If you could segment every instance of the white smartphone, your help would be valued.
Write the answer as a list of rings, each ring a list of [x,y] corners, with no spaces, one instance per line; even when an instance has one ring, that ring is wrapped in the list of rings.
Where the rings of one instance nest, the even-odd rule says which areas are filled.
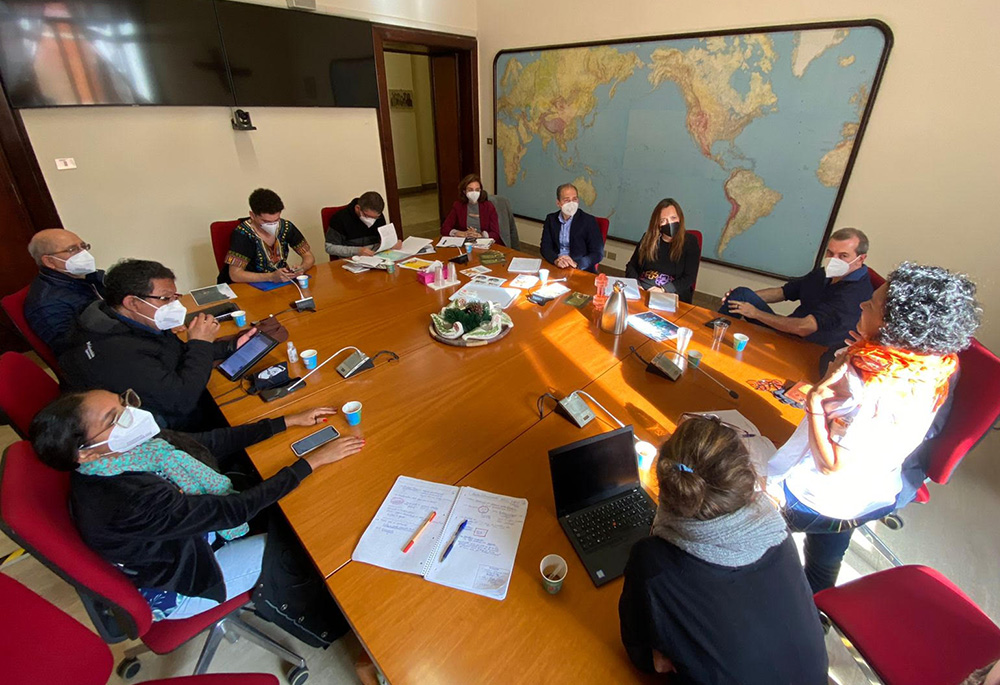
[[[294,454],[299,457],[303,457],[310,452],[327,443],[340,437],[339,432],[332,426],[326,426],[320,430],[304,438],[292,443],[291,448]]]

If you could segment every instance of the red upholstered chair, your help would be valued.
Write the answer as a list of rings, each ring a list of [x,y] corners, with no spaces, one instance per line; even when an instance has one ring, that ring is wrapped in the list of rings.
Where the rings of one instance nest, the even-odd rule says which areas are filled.
[[[907,565],[868,575],[840,586],[821,591],[814,596],[817,607],[828,616],[850,650],[858,652],[865,662],[886,685],[925,685],[933,683],[959,683],[974,670],[1000,658],[1000,629],[959,589],[941,574],[925,566]]]
[[[22,354],[15,352],[6,352],[0,356],[0,410],[5,414],[14,430],[23,438],[27,438],[31,421],[38,412],[57,397],[60,392],[59,384],[36,364]]]
[[[111,651],[98,636],[67,614],[12,578],[0,573],[0,604],[5,608],[5,620],[0,623],[0,658],[4,671],[4,682],[8,685],[33,685],[37,683],[72,683],[76,685],[105,685],[112,671],[113,659]],[[277,679],[270,675],[226,674],[147,681],[150,685],[278,685]]]
[[[34,350],[56,374],[61,376],[56,357],[50,347],[31,330],[24,315],[24,306],[30,286],[26,287],[12,294],[3,297],[0,303],[7,314],[19,332]]]
[[[870,267],[868,268],[869,274],[869,279],[871,283],[873,290],[878,288],[886,282],[884,278],[873,269]]]
[[[127,651],[118,668],[118,674],[129,678],[139,670],[137,655],[150,650],[157,654],[169,653],[208,628],[208,636],[195,669],[195,675],[204,674],[222,638],[244,635],[251,641],[293,664],[288,676],[293,685],[303,682],[309,673],[304,660],[240,619],[237,614],[250,599],[250,591],[192,618],[154,622],[149,605],[124,573],[91,550],[80,537],[69,513],[69,473],[53,470],[40,462],[26,440],[9,446],[0,465],[0,529],[22,547],[77,590],[100,636],[107,642],[119,642],[127,638],[140,639],[145,645]]]
[[[928,478],[940,484],[947,483],[956,468],[969,451],[982,440],[1000,416],[1000,359],[974,338],[972,344],[968,349],[959,353],[960,379],[955,387],[952,408],[947,421],[940,434],[931,441],[932,449],[929,459]],[[917,501],[924,502],[929,501],[930,495],[925,484],[918,494]]]
[[[338,212],[348,206],[346,205],[342,206],[337,206],[321,208],[321,221],[322,231],[325,237],[329,225],[330,219]],[[337,259],[334,255],[329,255],[330,261]]]
[[[221,271],[225,263],[225,259],[229,249],[231,236],[236,227],[247,218],[224,221],[215,221],[210,224],[210,231],[213,250],[218,269]]]
[[[601,232],[603,242],[606,244],[608,234],[609,230],[609,219],[602,217],[595,217],[599,228]]]

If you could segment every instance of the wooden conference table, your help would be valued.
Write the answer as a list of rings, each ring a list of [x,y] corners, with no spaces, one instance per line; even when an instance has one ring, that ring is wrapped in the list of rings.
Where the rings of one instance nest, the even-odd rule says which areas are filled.
[[[311,272],[310,293],[318,304],[316,313],[287,312],[279,316],[299,350],[316,348],[320,360],[353,344],[369,355],[384,349],[399,354],[398,362],[379,357],[373,369],[343,380],[334,369],[346,352],[311,377],[304,388],[271,404],[247,396],[217,373],[208,386],[231,425],[354,400],[363,402],[362,424],[350,428],[339,414],[330,421],[343,434],[363,435],[368,442],[362,453],[320,469],[279,504],[367,650],[391,683],[566,682],[643,682],[646,677],[631,665],[620,642],[617,609],[621,578],[595,589],[556,520],[547,456],[547,450],[615,428],[615,421],[595,407],[598,419],[581,429],[553,412],[540,419],[535,402],[546,391],[561,397],[583,388],[642,438],[658,445],[673,431],[681,412],[737,409],[778,445],[789,436],[804,414],[749,386],[746,381],[769,378],[815,380],[821,348],[745,322],[735,322],[721,345],[712,345],[712,331],[703,325],[717,314],[681,303],[675,313],[660,314],[695,331],[690,346],[703,352],[702,368],[740,396],[736,400],[706,376],[689,368],[676,383],[647,373],[643,361],[674,345],[655,343],[630,328],[618,337],[601,331],[592,303],[576,310],[559,298],[540,307],[520,296],[506,310],[515,324],[510,334],[495,344],[473,348],[450,347],[434,341],[428,333],[430,317],[459,286],[437,292],[417,282],[414,271],[350,273],[335,262],[317,265]],[[416,576],[349,561],[353,549],[398,475],[477,488],[529,500],[528,510],[507,597],[501,602],[437,585]],[[262,476],[269,477],[294,459],[288,445],[316,428],[293,428],[247,450]],[[292,285],[265,293],[238,283],[238,303],[252,321],[285,309],[297,295]],[[563,555],[570,567],[562,592],[550,597],[541,586],[538,564],[549,552]],[[566,278],[569,289],[594,294],[594,275],[551,268],[550,279]],[[741,354],[732,348],[732,333],[745,332],[752,340]],[[285,360],[280,346],[260,366]],[[507,264],[489,266],[493,276],[507,277]],[[628,304],[631,312],[645,311],[644,298]],[[642,482],[653,492],[656,477],[646,472]],[[236,332],[235,323],[225,323],[223,334]],[[298,362],[293,375],[306,373]],[[500,248],[509,258],[520,253]]]

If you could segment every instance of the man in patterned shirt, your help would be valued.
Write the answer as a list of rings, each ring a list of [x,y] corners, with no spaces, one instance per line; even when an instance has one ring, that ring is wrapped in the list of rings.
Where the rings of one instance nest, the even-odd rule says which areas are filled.
[[[258,188],[249,196],[250,216],[241,222],[232,233],[229,250],[218,279],[219,283],[246,282],[286,282],[310,269],[316,262],[308,243],[292,222],[281,218],[284,206],[279,196],[273,190]],[[288,266],[287,259],[290,248],[301,257],[301,264],[294,268]]]

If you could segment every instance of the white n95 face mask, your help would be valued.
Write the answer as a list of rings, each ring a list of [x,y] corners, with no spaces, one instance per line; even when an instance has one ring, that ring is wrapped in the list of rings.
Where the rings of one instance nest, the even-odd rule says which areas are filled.
[[[365,226],[371,228],[377,220],[377,218],[372,218],[361,214],[360,219]]]
[[[187,309],[178,299],[165,305],[158,307],[153,317],[139,313],[145,318],[152,320],[159,330],[170,330],[179,326],[183,325],[187,314]]]
[[[81,250],[67,259],[63,260],[66,272],[71,275],[79,276],[83,276],[96,272],[96,261],[92,254],[86,250]]]
[[[260,227],[271,236],[275,235],[280,225],[280,221],[275,221],[273,222],[261,222]]]
[[[579,203],[574,201],[570,202],[567,202],[562,205],[561,210],[565,215],[569,217],[573,217],[579,208]]]
[[[831,278],[841,277],[848,273],[851,264],[853,264],[860,256],[860,255],[850,262],[846,262],[836,257],[826,260],[824,267],[826,277]]]
[[[161,430],[150,412],[132,407],[126,407],[123,413],[111,430],[108,440],[85,446],[89,449],[105,445],[114,453],[124,453],[132,450],[157,435]]]
[[[480,196],[480,191],[468,191],[465,193],[469,202],[474,204],[477,203]]]

